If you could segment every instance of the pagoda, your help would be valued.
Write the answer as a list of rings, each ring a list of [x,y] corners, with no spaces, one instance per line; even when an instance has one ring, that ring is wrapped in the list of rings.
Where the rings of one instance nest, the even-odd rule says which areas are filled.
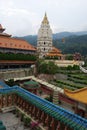
[[[39,55],[39,58],[41,58],[45,57],[48,52],[52,49],[52,31],[50,27],[48,19],[46,13],[45,14],[45,15],[41,24],[41,26],[38,32],[37,46],[37,51]]]

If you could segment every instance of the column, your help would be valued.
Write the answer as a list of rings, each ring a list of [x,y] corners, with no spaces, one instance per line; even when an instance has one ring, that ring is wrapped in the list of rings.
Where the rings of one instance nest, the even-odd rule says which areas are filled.
[[[85,107],[85,117],[87,120],[87,104]]]
[[[51,129],[49,130],[55,130],[55,122],[53,117],[52,120],[50,124]]]
[[[78,103],[76,101],[75,106],[75,114],[78,114]]]

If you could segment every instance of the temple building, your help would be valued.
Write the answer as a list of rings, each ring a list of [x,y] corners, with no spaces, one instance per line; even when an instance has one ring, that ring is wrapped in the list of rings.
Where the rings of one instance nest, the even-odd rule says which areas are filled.
[[[52,47],[52,50],[47,53],[46,56],[47,57],[54,59],[62,60],[61,59],[63,60],[64,58],[64,55],[60,52],[62,51],[54,47]]]
[[[66,98],[68,98],[72,100],[73,100],[76,105],[75,106],[75,113],[76,113],[83,117],[87,118],[87,95],[86,97],[87,93],[87,88],[86,87],[78,90],[72,91],[65,89],[64,92],[66,96]]]
[[[36,59],[36,48],[30,44],[26,41],[21,39],[10,37],[12,36],[6,33],[4,33],[5,29],[3,28],[1,24],[0,25],[0,67],[1,69],[16,68],[28,66],[28,67],[33,64],[34,64],[34,62]]]
[[[35,48],[26,41],[21,39],[13,38],[12,39],[11,35],[4,33],[3,33],[5,30],[0,23],[0,52],[5,53],[10,53],[8,52],[12,53],[16,53],[31,54],[35,54],[36,50]]]

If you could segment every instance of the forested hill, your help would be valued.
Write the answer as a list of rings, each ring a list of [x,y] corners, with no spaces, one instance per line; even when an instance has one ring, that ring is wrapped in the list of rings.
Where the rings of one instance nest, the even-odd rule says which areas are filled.
[[[62,34],[59,38],[59,35],[57,34],[53,34],[53,45],[58,48],[62,50],[63,53],[70,53],[79,52],[83,55],[87,55],[87,34],[85,35],[78,36],[76,35],[72,35],[70,32],[68,35],[68,32],[66,36],[66,34],[64,35]],[[21,37],[17,37],[15,38],[20,38],[25,40],[32,44],[32,45],[36,46],[37,42],[37,35],[30,35],[28,36]]]
[[[67,53],[73,53],[78,52],[82,54],[83,55],[87,55],[87,35],[83,35],[81,36],[72,36],[61,39],[57,39],[53,40],[53,42],[54,46],[62,50],[62,52],[66,54]]]

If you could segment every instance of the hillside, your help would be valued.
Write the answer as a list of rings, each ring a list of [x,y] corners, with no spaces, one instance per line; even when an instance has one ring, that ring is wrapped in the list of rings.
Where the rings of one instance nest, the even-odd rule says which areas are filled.
[[[82,33],[82,32],[75,33],[65,32],[61,32],[63,33],[59,33],[53,34],[53,45],[58,48],[62,50],[63,53],[70,53],[79,52],[83,55],[87,55],[87,34],[86,34],[85,33],[87,32]],[[21,37],[17,37],[15,38],[20,38],[25,40],[32,44],[32,45],[36,46],[37,42],[37,35],[29,35],[27,36]],[[83,34],[84,34],[85,34],[84,36]]]
[[[83,55],[87,55],[87,35],[84,35],[80,36],[73,36],[67,37],[63,39],[57,39],[53,40],[53,42],[54,46],[62,50],[63,53],[67,54],[68,53],[72,53],[72,54],[76,52],[78,52],[82,54]]]

